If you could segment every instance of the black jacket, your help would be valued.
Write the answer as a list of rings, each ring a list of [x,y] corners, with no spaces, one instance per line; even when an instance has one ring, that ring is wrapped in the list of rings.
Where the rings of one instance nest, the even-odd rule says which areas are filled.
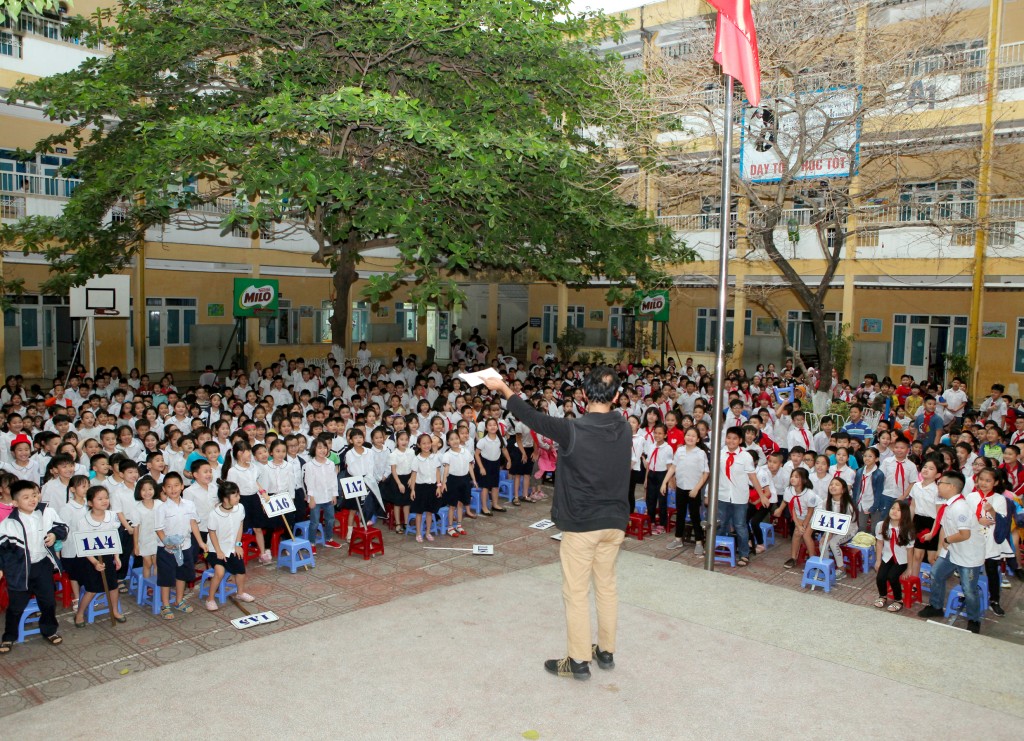
[[[20,591],[28,591],[28,576],[30,568],[29,551],[26,542],[26,530],[21,520],[20,512],[16,507],[0,525],[0,569],[4,572],[11,590]],[[36,509],[43,514],[44,534],[53,533],[58,541],[67,539],[69,532],[67,525],[62,522],[56,514],[56,510],[48,507],[46,503],[40,502]],[[56,570],[60,571],[60,562],[55,549],[51,547],[46,547],[47,556]]]
[[[558,444],[558,457],[552,518],[560,530],[570,532],[585,532],[604,529],[626,529],[629,519],[628,494],[632,445],[632,434],[628,422],[616,411],[605,413],[590,413],[575,419],[554,418],[535,409],[518,396],[512,396],[507,403],[508,411],[534,431],[550,438]]]

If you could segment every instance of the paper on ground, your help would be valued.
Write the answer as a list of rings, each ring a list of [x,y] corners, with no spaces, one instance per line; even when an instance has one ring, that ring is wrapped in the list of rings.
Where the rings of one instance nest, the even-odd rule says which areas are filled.
[[[486,378],[501,378],[501,375],[493,368],[489,367],[480,371],[471,373],[459,373],[459,377],[472,387],[483,384]]]
[[[554,526],[554,522],[548,519],[542,519],[528,526],[533,529],[544,530]]]

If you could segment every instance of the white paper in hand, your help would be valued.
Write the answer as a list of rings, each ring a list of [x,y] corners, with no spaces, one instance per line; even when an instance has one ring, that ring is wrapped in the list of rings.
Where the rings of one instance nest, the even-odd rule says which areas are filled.
[[[472,373],[462,373],[458,374],[460,378],[472,387],[478,386],[483,384],[486,378],[501,378],[501,375],[493,368],[489,367],[480,371]]]

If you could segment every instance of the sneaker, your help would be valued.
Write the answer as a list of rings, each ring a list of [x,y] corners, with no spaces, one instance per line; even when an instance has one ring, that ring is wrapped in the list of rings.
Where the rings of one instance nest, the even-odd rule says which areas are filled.
[[[934,607],[929,604],[918,611],[917,616],[923,618],[941,617],[945,614],[942,609]]]
[[[219,608],[215,601],[211,599],[205,602],[205,606],[208,611],[218,611]]]
[[[1001,617],[1006,615],[1005,611],[998,602],[990,602],[989,606],[993,613]]]
[[[847,574],[845,570],[838,570],[836,574],[836,580],[842,580],[846,578],[847,578]]]
[[[610,670],[614,668],[614,660],[612,652],[602,651],[597,644],[592,644],[592,656],[602,670]]]
[[[694,556],[699,557],[703,557],[705,552],[704,547],[702,542],[697,542],[694,549]]]
[[[976,634],[980,634],[980,621],[968,621],[967,625],[970,632]]]
[[[273,557],[268,549],[267,551],[262,552],[264,553],[259,557],[259,563],[265,565],[270,563],[273,561]]]
[[[791,558],[786,560],[783,564],[784,568],[792,568],[796,566],[796,562],[795,559]]]
[[[461,524],[457,524],[455,529],[456,529],[459,535],[466,535],[466,531],[464,529]]]
[[[236,595],[236,599],[243,602],[250,603],[255,601],[255,598],[251,595],[247,593],[241,593]]]
[[[1012,586],[1007,576],[1004,574],[1001,578],[1001,588],[1008,589]]]
[[[569,657],[561,659],[554,659],[545,661],[544,666],[547,671],[559,677],[571,677],[578,680],[584,681],[590,679],[591,675],[589,667],[589,661],[577,662]]]
[[[678,538],[674,538],[667,544],[666,548],[669,550],[681,549],[684,545],[682,540]]]
[[[341,544],[332,539],[325,542],[325,546],[329,548],[336,549],[342,548]]]
[[[405,531],[404,527],[402,525],[398,525],[395,529],[396,534],[403,535]]]

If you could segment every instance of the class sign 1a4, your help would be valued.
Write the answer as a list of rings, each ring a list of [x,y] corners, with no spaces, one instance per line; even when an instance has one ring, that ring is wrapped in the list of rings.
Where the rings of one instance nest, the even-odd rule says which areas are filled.
[[[655,321],[668,321],[669,317],[669,300],[668,291],[662,290],[657,291],[646,291],[640,293],[640,301],[638,305],[638,313],[642,318],[651,319]]]
[[[279,282],[275,280],[256,278],[235,278],[234,283],[234,317],[246,317],[257,316],[277,311],[279,303]]]

